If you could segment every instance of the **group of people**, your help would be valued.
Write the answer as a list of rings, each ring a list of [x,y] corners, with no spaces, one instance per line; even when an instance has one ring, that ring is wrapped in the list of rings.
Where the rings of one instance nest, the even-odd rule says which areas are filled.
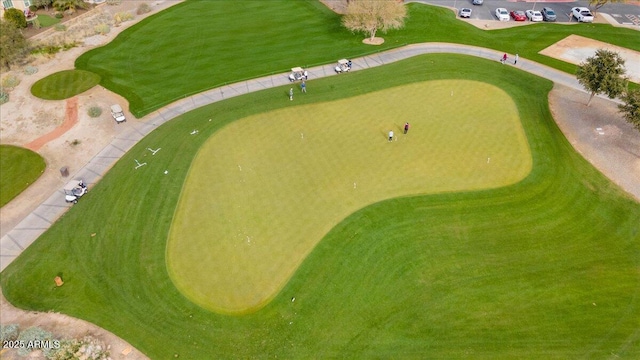
[[[390,130],[388,134],[388,140],[389,142],[393,141],[394,138],[394,134],[393,130]],[[404,125],[403,130],[404,130],[404,134],[407,134],[409,130],[410,126],[410,125],[407,121]]]
[[[501,63],[504,64],[507,62],[508,56],[506,53],[504,53],[500,60]],[[518,53],[517,55],[516,53],[514,61],[514,65],[517,64],[519,57]]]

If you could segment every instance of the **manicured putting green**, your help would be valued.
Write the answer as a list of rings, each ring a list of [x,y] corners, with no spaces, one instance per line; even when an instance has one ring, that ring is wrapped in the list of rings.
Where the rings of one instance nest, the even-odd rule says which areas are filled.
[[[19,194],[41,176],[46,166],[44,159],[38,154],[28,149],[7,145],[0,145],[0,207],[5,205]]]
[[[32,86],[31,91],[34,96],[47,100],[60,100],[69,98],[88,90],[96,85],[100,82],[100,76],[92,72],[81,70],[67,70],[52,74],[38,81]]]
[[[220,312],[249,312],[262,307],[277,294],[305,258],[329,230],[350,214],[370,204],[392,198],[419,194],[475,190],[500,187],[518,182],[531,171],[532,159],[515,103],[503,90],[485,83],[461,80],[444,80],[410,84],[342,100],[303,106],[295,106],[248,117],[232,123],[212,136],[199,151],[188,174],[170,232],[167,253],[169,273],[177,287],[191,300],[203,307]],[[407,136],[401,132],[405,120],[412,125]],[[395,132],[395,140],[389,143],[387,134],[391,130]]]

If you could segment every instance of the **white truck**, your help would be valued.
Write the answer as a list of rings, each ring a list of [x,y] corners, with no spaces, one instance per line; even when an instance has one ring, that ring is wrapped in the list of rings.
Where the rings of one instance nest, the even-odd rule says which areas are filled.
[[[588,8],[584,7],[575,7],[571,9],[571,13],[574,18],[579,22],[586,22],[590,23],[594,21],[594,17]]]

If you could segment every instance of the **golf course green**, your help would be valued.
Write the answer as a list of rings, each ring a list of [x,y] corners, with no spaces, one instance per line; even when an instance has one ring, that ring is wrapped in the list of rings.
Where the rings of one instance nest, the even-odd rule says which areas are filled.
[[[170,233],[167,254],[169,271],[178,288],[193,301],[211,310],[229,313],[255,311],[273,298],[326,233],[350,214],[370,204],[392,198],[429,193],[469,191],[506,186],[521,180],[531,171],[532,159],[516,105],[505,92],[494,86],[477,81],[441,80],[406,85],[340,100],[287,108],[251,116],[234,122],[213,135],[200,149],[189,170]],[[410,122],[410,132],[403,134],[404,120]],[[388,142],[389,130],[395,132],[394,141]]]
[[[494,61],[449,54],[419,56],[369,70],[307,81],[308,93],[287,97],[289,86],[239,96],[188,112],[161,126],[135,145],[80,201],[1,273],[2,292],[12,304],[26,309],[61,312],[93,322],[123,338],[151,358],[372,358],[541,359],[640,357],[637,332],[640,327],[640,229],[640,205],[602,175],[572,148],[553,120],[546,99],[552,83]],[[193,292],[200,284],[189,284],[175,247],[179,240],[204,269],[216,269],[209,262],[233,263],[213,252],[236,241],[250,256],[236,258],[237,268],[260,269],[253,261],[269,264],[286,259],[276,252],[286,250],[294,271],[262,279],[276,284],[275,296],[255,290],[256,297],[224,313],[210,310],[237,300],[237,293],[226,299],[197,303]],[[275,197],[264,190],[280,181],[301,187],[316,187],[318,191],[296,201],[281,192],[285,205],[253,210],[245,202]],[[410,90],[419,88],[444,103],[469,87],[475,87],[497,99],[482,98],[502,111],[498,117],[470,96],[447,109],[425,97],[418,105]],[[188,213],[209,223],[182,229],[200,236],[216,228],[234,237],[198,239],[199,250],[188,249],[176,230]],[[226,219],[238,219],[226,198],[233,198],[246,211],[247,234],[264,256],[250,253],[246,237],[224,229]],[[393,184],[391,170],[405,165],[409,180],[399,179],[398,189],[375,187],[377,183]],[[449,165],[434,154],[409,163],[402,160],[409,148],[421,155],[430,150],[453,159]],[[292,164],[294,160],[320,161],[323,157],[305,154],[303,144],[326,152],[326,164]],[[350,102],[372,106],[358,106],[368,119],[342,119]],[[392,117],[384,108],[407,99],[422,111],[415,114],[396,106]],[[284,227],[281,237],[268,240],[250,231]],[[446,183],[420,171],[421,166],[448,177],[453,186],[447,192]],[[266,226],[259,221],[270,212],[287,215]],[[521,150],[507,158],[484,153],[490,149],[504,155],[502,147]],[[406,136],[398,131],[406,120],[414,125]],[[388,143],[386,132],[395,129],[399,140]],[[333,164],[354,164],[326,175]],[[359,165],[361,146],[372,155]],[[54,276],[62,276],[65,286],[55,287]],[[334,223],[315,224],[315,216]],[[457,161],[474,168],[467,174]],[[135,159],[148,163],[137,170]],[[263,190],[258,194],[241,181]],[[367,197],[348,196],[359,190]],[[466,145],[455,136],[475,142]],[[385,102],[373,100],[386,93]],[[498,175],[482,170],[494,167]],[[429,141],[411,142],[420,136]],[[287,250],[290,244],[306,245]],[[148,149],[162,149],[153,156]],[[457,117],[473,119],[457,123]],[[219,212],[222,204],[230,214]]]
[[[121,337],[151,359],[323,359],[327,358],[474,359],[640,359],[640,204],[598,171],[572,147],[554,121],[547,100],[554,83],[495,61],[454,54],[430,54],[336,76],[308,79],[306,95],[296,86],[293,101],[288,98],[289,85],[232,97],[185,113],[158,111],[167,123],[130,121],[118,129],[136,130],[149,125],[156,128],[127,151],[87,194],[1,272],[2,293],[13,305],[29,310],[58,312],[87,320]],[[34,94],[69,97],[97,83],[127,99],[131,113],[139,117],[192,94],[263,75],[280,76],[294,66],[311,67],[415,43],[448,42],[491,48],[573,74],[577,66],[538,53],[572,33],[640,51],[636,31],[602,24],[536,24],[486,32],[458,19],[452,9],[411,3],[405,28],[384,33],[385,43],[377,48],[362,44],[363,34],[352,34],[341,25],[340,17],[317,0],[219,1],[187,0],[144,19],[119,34],[112,42],[84,53],[75,62],[77,71],[55,74],[33,87]],[[412,124],[408,134],[401,133],[405,122]],[[54,277],[63,278],[64,286],[56,287]]]

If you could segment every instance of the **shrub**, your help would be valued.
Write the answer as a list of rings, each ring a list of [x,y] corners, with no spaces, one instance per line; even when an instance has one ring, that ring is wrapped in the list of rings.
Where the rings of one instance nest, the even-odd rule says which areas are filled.
[[[32,75],[38,72],[38,68],[30,65],[30,66],[25,67],[24,72],[27,75]]]
[[[9,100],[9,93],[4,91],[4,89],[0,89],[0,105],[3,104],[7,103]]]
[[[147,3],[143,3],[139,5],[136,12],[139,16],[140,15],[147,13],[151,11],[151,8]]]
[[[61,48],[59,46],[51,45],[39,45],[39,46],[35,48],[30,52],[33,54],[38,54],[53,55],[59,52]]]
[[[105,346],[96,339],[88,336],[87,336],[82,339],[66,339],[60,342],[60,348],[52,351],[48,354],[46,354],[48,359],[54,360],[83,359],[104,360],[109,359],[109,352]]]
[[[95,26],[94,29],[97,34],[105,35],[110,32],[110,26],[107,24],[103,23]]]
[[[25,347],[21,347],[18,351],[18,355],[24,356],[28,355],[34,348],[28,346],[29,343],[33,344],[36,341],[40,342],[47,341],[51,341],[55,340],[52,333],[49,332],[38,327],[30,327],[18,334],[17,340],[25,342]]]
[[[64,16],[65,15],[61,12],[56,12],[54,15],[54,17],[58,19],[62,19]]]
[[[6,325],[2,325],[0,328],[0,342],[11,341],[13,341],[17,339],[19,331],[19,326],[16,324],[10,324]]]
[[[77,46],[76,42],[72,42],[68,43],[64,43],[62,47],[63,50],[66,51],[73,48]]]
[[[6,75],[2,80],[2,87],[4,88],[8,88],[12,89],[16,87],[20,83],[20,79],[13,75]]]
[[[88,109],[88,115],[93,118],[97,118],[98,117],[102,114],[102,110],[100,107],[96,106],[93,106]]]
[[[38,8],[36,5],[31,5],[30,4],[29,9],[31,12],[36,12]]]
[[[34,28],[36,29],[40,29],[42,27],[40,23],[39,19],[35,18],[32,22]]]
[[[134,15],[132,13],[128,12],[119,12],[115,14],[114,19],[116,24],[134,19]]]
[[[15,8],[9,8],[11,9],[6,9],[4,13],[4,19],[9,22],[13,24],[16,28],[25,28],[27,25],[26,18],[23,12]]]

